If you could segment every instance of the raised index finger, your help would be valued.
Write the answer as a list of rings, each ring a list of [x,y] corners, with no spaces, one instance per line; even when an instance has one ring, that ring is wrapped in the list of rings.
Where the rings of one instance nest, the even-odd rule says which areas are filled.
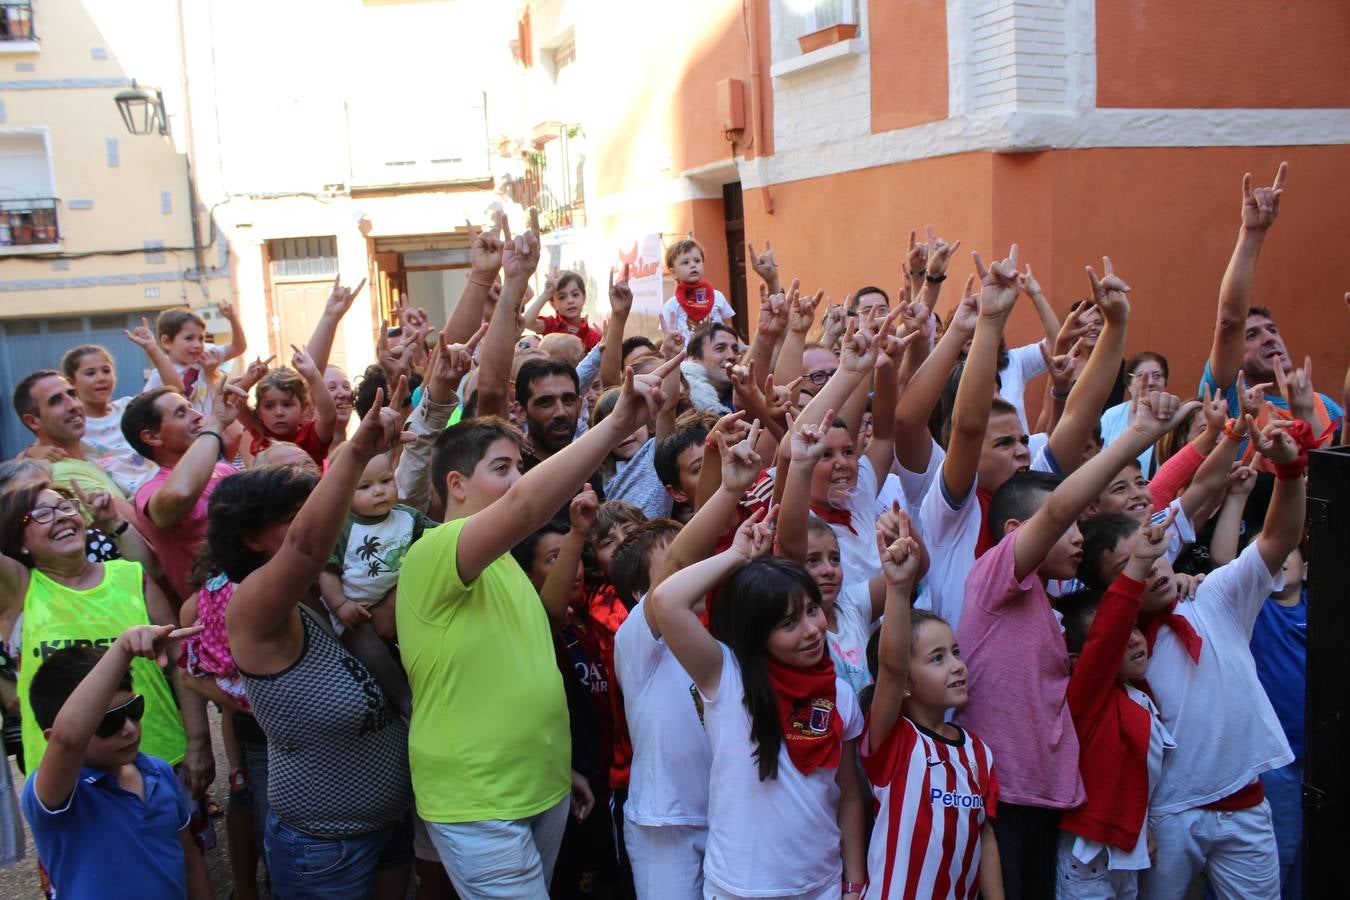
[[[662,379],[676,369],[683,361],[687,354],[687,350],[681,350],[680,352],[655,369],[652,373]]]

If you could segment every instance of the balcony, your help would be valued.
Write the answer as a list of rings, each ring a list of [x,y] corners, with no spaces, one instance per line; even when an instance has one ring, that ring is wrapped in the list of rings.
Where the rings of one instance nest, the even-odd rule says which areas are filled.
[[[54,198],[0,199],[0,254],[10,255],[57,247],[60,241],[57,213],[58,200]]]
[[[34,27],[32,0],[0,0],[0,54],[9,54],[35,52],[39,47]]]
[[[535,126],[531,135],[534,148],[523,153],[526,164],[525,173],[508,183],[508,193],[512,200],[526,207],[538,207],[544,231],[586,226],[583,171],[586,154],[586,142],[579,126],[548,122]]]

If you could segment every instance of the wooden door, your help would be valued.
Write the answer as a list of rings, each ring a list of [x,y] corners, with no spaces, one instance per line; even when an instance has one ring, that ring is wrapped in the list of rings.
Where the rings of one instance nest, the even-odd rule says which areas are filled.
[[[273,286],[276,314],[278,318],[278,345],[274,350],[277,356],[276,364],[289,364],[292,353],[291,346],[306,346],[320,318],[332,289],[332,279],[318,281],[276,281]],[[328,364],[346,371],[344,324],[339,324]]]

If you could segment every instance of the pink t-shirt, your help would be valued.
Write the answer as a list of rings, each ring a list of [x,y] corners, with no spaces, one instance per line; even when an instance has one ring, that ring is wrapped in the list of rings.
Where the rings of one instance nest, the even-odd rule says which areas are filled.
[[[999,760],[1000,802],[1059,809],[1073,808],[1086,800],[1079,772],[1079,745],[1066,698],[1070,674],[1066,645],[1044,586],[1035,571],[1019,581],[1015,576],[1014,531],[976,561],[966,580],[964,608],[957,631],[958,642],[969,669],[969,700],[954,719],[964,728],[980,735]]]
[[[169,467],[163,467],[139,488],[135,497],[135,509],[138,529],[154,548],[170,584],[179,596],[170,599],[176,609],[192,592],[186,581],[206,535],[208,502],[211,494],[221,479],[237,473],[229,464],[217,462],[210,478],[194,506],[182,520],[170,528],[162,530],[153,523],[147,513],[147,506],[152,496],[167,481],[173,470]]]

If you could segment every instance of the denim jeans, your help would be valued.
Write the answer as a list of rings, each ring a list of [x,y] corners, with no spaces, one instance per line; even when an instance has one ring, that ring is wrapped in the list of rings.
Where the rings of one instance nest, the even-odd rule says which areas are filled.
[[[1296,761],[1284,767],[1262,773],[1261,778],[1267,799],[1270,803],[1281,872],[1281,900],[1301,900],[1302,892],[1302,792],[1303,762]]]
[[[377,871],[405,864],[411,859],[412,833],[410,818],[377,831],[345,838],[332,838],[308,835],[282,822],[269,810],[264,842],[273,896],[281,900],[362,900],[372,894]]]

